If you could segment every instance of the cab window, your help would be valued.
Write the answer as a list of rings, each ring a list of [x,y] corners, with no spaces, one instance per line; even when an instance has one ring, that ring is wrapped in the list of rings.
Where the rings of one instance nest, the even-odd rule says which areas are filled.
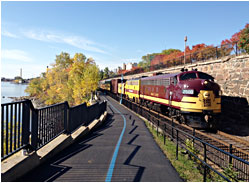
[[[201,79],[205,79],[213,81],[215,79],[213,77],[205,73],[198,73],[199,78]]]
[[[188,73],[184,74],[180,76],[180,80],[186,80],[193,79],[197,78],[196,73]]]

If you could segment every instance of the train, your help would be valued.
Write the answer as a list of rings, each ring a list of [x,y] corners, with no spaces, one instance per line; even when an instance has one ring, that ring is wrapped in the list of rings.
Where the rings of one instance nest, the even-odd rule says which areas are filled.
[[[195,70],[188,71],[187,69],[183,69],[179,72],[175,73],[155,75],[153,76],[136,78],[124,80],[120,79],[112,79],[101,81],[100,87],[102,90],[111,92],[117,95],[121,95],[127,99],[139,104],[147,107],[177,120],[194,128],[205,129],[217,129],[216,124],[220,117],[221,111],[221,95],[222,93],[219,85],[214,81],[214,77],[206,73]]]

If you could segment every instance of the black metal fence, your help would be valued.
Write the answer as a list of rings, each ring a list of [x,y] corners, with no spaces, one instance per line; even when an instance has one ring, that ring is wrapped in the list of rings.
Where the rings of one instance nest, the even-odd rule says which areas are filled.
[[[28,133],[30,121],[30,102],[26,101],[21,101],[23,102],[18,102],[2,104],[1,107],[1,157],[5,156],[6,155],[10,155],[15,152],[24,147],[27,145],[29,140]]]
[[[106,110],[107,102],[97,103],[87,107],[85,103],[78,106],[73,107],[69,107],[68,103],[66,102],[49,106],[43,108],[35,109],[29,99],[24,101],[15,102],[11,103],[1,104],[1,158],[2,160],[8,157],[12,154],[23,148],[28,148],[32,150],[36,150],[40,148],[55,138],[59,135],[63,133],[69,134],[76,130],[79,127],[83,125],[87,125],[95,119],[100,117]]]
[[[154,113],[149,110],[142,107],[130,101],[123,98],[121,103],[135,112],[144,117],[148,120],[153,123],[152,127],[156,128],[157,132],[162,131],[164,138],[168,137],[173,140],[176,144],[176,153],[181,149],[178,147],[181,147],[187,151],[190,155],[194,157],[196,161],[200,164],[199,168],[203,170],[204,180],[205,182],[208,177],[211,181],[213,178],[208,172],[214,172],[227,181],[249,181],[249,167],[248,156],[246,155],[238,157],[238,153],[234,154],[234,147],[226,147],[222,145],[218,148],[204,141],[199,138],[193,133],[192,135],[176,127],[173,122],[166,119],[162,119]],[[117,101],[120,101],[120,97],[111,93],[108,94]],[[178,153],[175,154],[178,160]]]
[[[87,125],[88,123],[88,108],[85,103],[82,104],[71,108],[69,108],[69,115],[68,113],[69,118],[69,122],[67,127],[67,131],[70,132],[72,132],[76,130],[79,126],[83,125]]]
[[[150,71],[154,71],[156,70],[169,68],[175,66],[183,65],[186,64],[190,64],[198,62],[202,62],[206,61],[210,59],[218,59],[227,56],[235,55],[236,56],[247,53],[246,52],[246,51],[239,48],[238,43],[239,42],[232,42],[234,43],[230,43],[221,45],[215,47],[213,46],[209,46],[203,50],[192,53],[187,53],[184,58],[184,56],[177,57],[173,59],[167,60],[162,63],[157,64],[148,66],[149,67],[142,67],[129,71],[122,75],[124,76],[142,73]],[[106,79],[108,79],[117,77],[121,77],[121,73],[114,76]]]

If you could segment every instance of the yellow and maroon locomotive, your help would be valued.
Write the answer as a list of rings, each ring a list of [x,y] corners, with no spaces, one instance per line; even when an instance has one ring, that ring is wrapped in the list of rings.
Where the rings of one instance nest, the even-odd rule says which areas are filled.
[[[221,113],[221,103],[220,88],[218,84],[214,82],[214,78],[206,73],[195,71],[186,71],[188,72],[183,72],[171,74],[166,74],[162,75],[143,78],[141,79],[140,98],[140,102],[143,104],[153,108],[156,110],[174,117],[178,118],[179,121],[187,124],[193,127],[200,128],[215,128],[215,118],[217,118],[219,113]]]

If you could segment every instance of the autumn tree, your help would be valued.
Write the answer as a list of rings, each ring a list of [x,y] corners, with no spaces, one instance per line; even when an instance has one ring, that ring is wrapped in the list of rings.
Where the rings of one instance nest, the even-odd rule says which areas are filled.
[[[41,99],[45,104],[49,105],[61,102],[68,101],[70,105],[77,105],[81,103],[86,102],[90,99],[91,93],[96,90],[98,86],[99,76],[99,70],[95,63],[94,59],[87,59],[86,56],[81,53],[76,53],[73,58],[70,58],[70,54],[62,52],[61,54],[56,56],[55,63],[53,64],[51,69],[48,69],[45,75],[38,78],[32,80],[26,90],[31,96],[35,96]]]
[[[72,97],[74,101],[74,104],[80,104],[84,102],[87,102],[90,98],[91,92],[95,91],[96,90],[98,86],[99,76],[99,70],[96,65],[94,61],[88,62],[88,59],[86,63],[85,62],[85,58],[81,56],[83,55],[75,55],[73,64],[69,73],[69,78],[68,87],[69,85],[71,89],[72,88],[73,93]]]
[[[240,32],[239,41],[238,45],[240,49],[244,50],[246,53],[249,53],[249,24],[247,24],[244,29]]]
[[[219,51],[219,55],[220,54],[223,56],[228,55],[230,54],[233,49],[234,51],[234,47],[237,43],[238,48],[242,50],[241,51],[248,53],[249,53],[249,24],[246,24],[245,28],[234,34],[232,36],[230,39],[226,39],[221,42],[221,47]]]

